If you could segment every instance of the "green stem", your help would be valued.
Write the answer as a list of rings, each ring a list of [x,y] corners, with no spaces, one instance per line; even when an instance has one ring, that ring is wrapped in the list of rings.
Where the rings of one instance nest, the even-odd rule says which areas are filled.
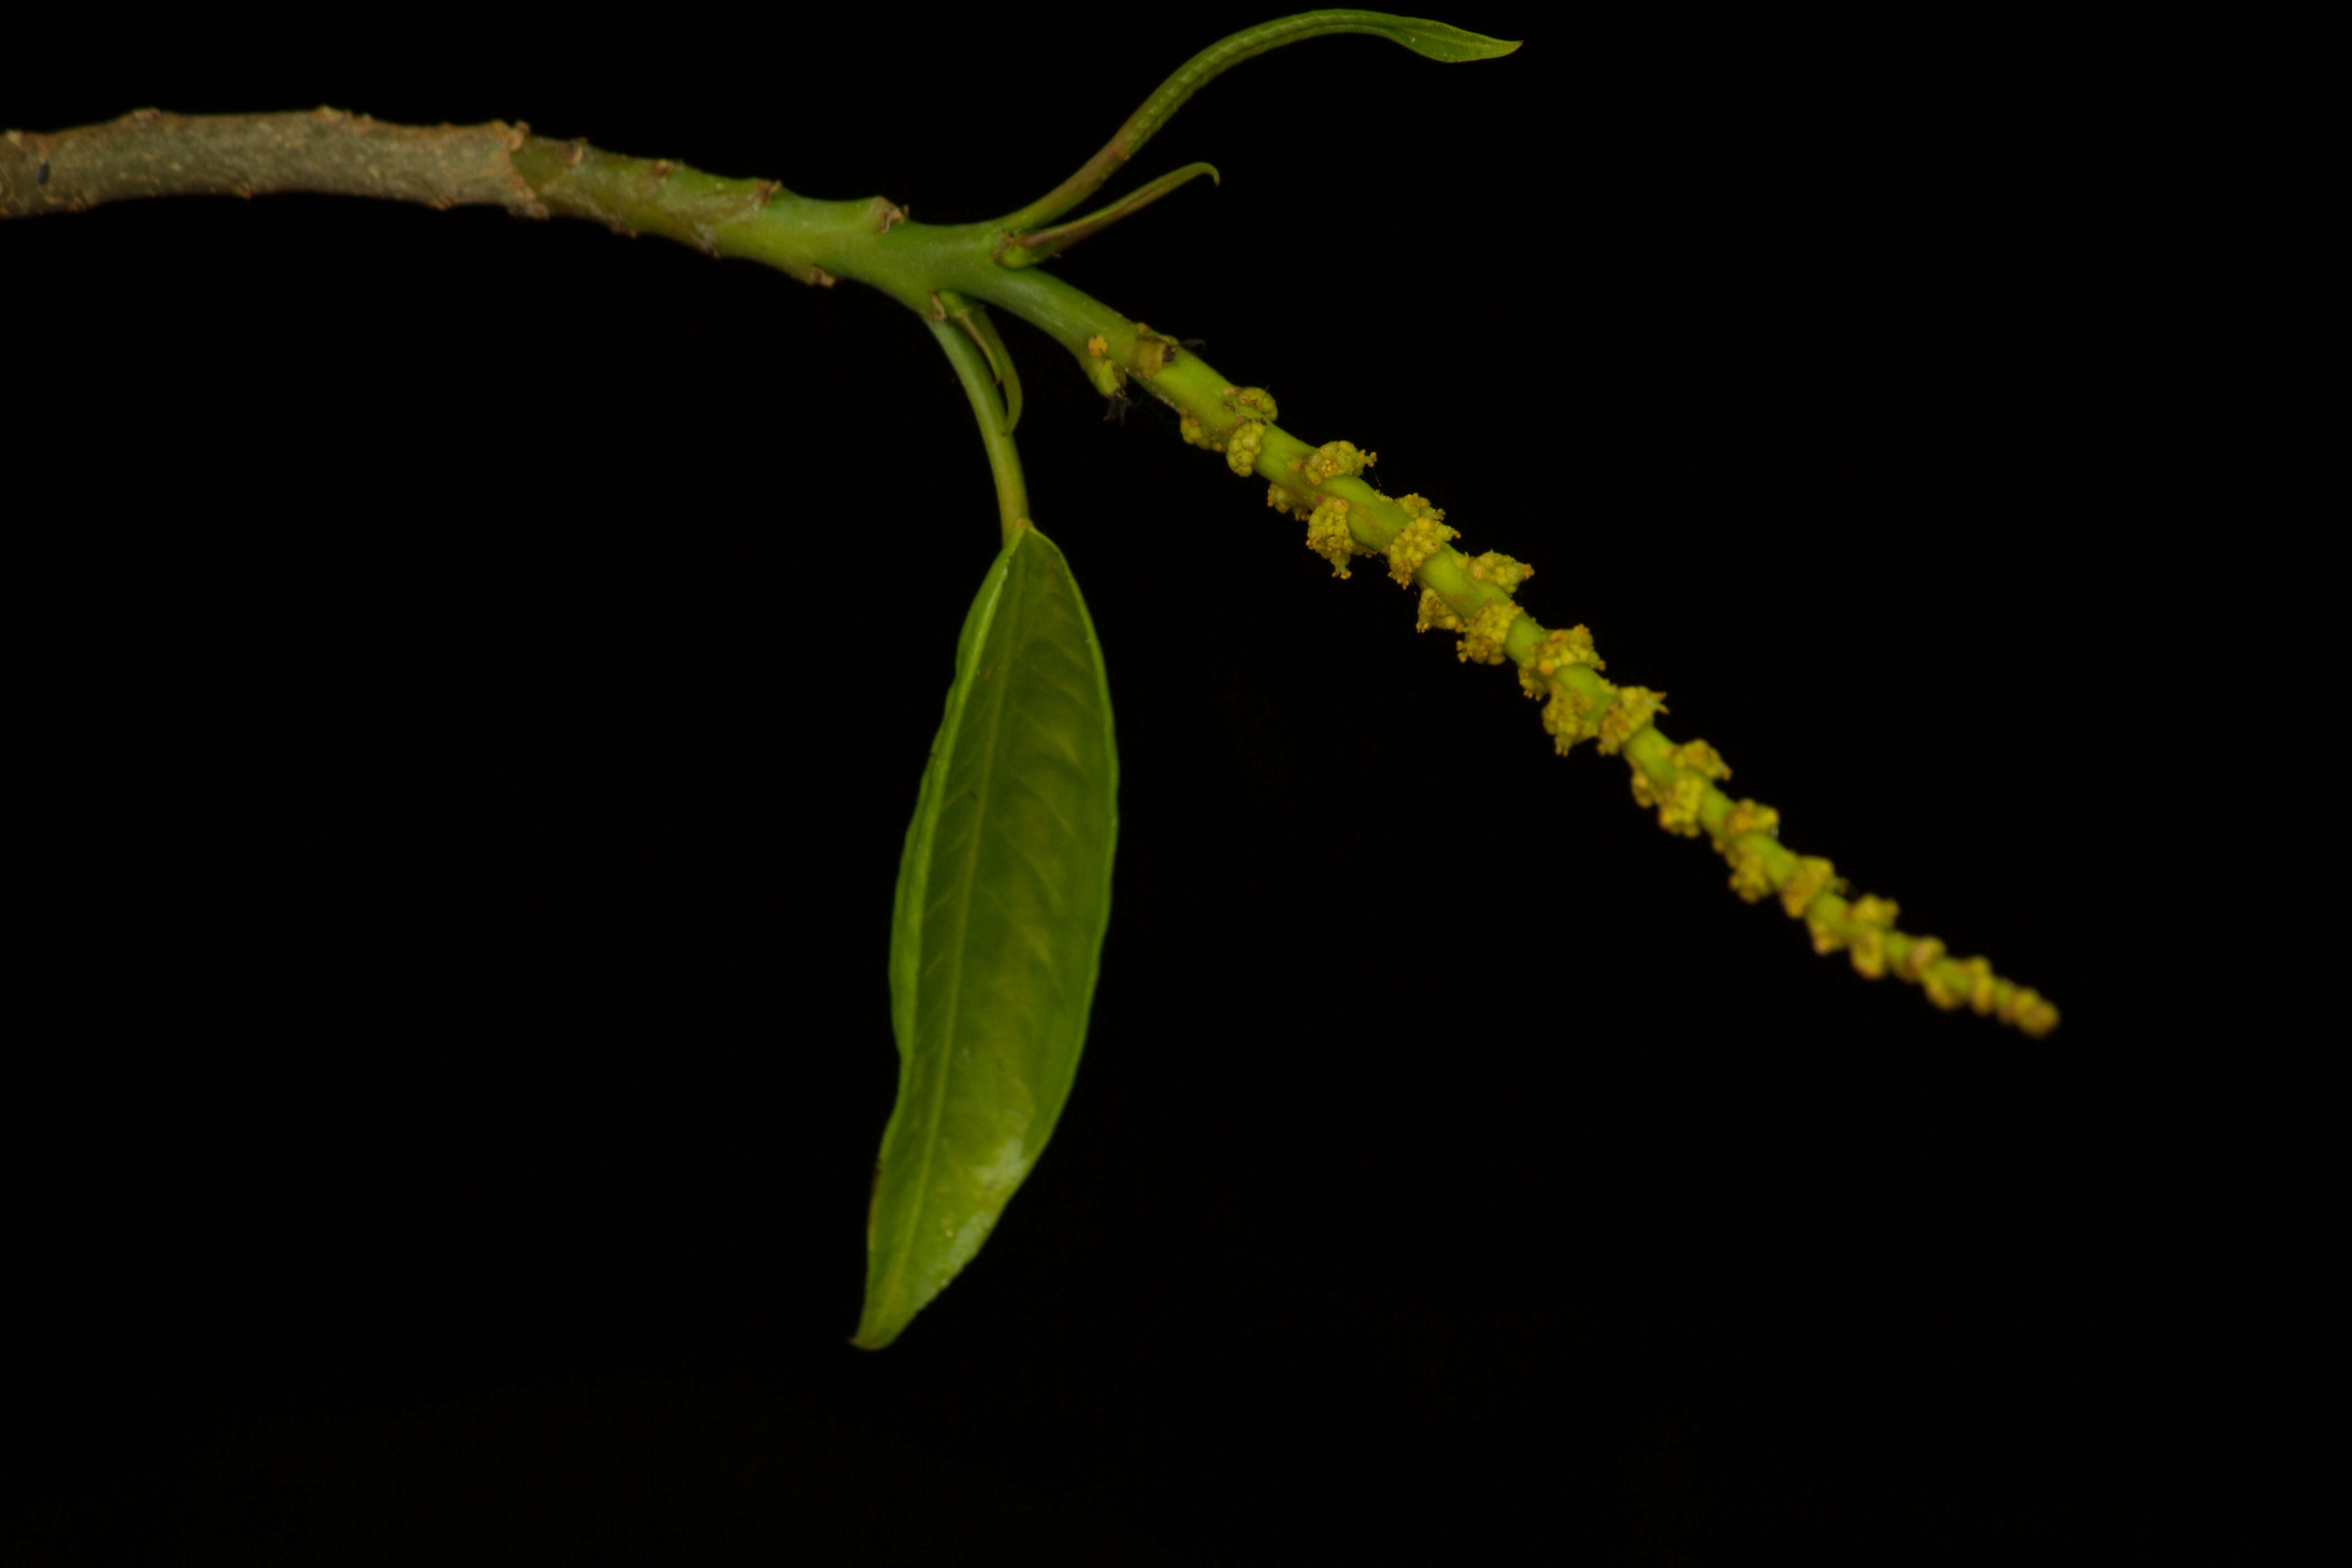
[[[990,462],[999,503],[1002,543],[1009,544],[1017,531],[1029,523],[1027,498],[1018,451],[1010,430],[1005,406],[998,393],[986,353],[970,333],[942,310],[938,317],[926,316],[926,323],[954,367],[970,401]]]

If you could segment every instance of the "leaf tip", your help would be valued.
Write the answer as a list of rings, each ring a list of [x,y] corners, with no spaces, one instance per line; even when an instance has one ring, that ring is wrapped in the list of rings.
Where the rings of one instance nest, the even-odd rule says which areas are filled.
[[[1450,42],[1454,45],[1453,50],[1442,58],[1449,63],[1501,58],[1514,53],[1522,47],[1522,40],[1503,40],[1465,32]]]
[[[1398,25],[1379,28],[1397,42],[1431,59],[1450,63],[1500,58],[1517,51],[1522,45],[1520,40],[1502,40],[1441,23],[1397,18]]]

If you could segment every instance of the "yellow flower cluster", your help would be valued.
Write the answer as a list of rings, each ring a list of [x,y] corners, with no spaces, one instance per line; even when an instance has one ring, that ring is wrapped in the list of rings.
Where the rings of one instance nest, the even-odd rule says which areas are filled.
[[[1518,679],[1529,697],[1547,700],[1542,721],[1559,754],[1567,755],[1580,740],[1594,739],[1604,754],[1614,754],[1665,709],[1663,695],[1643,687],[1619,687],[1595,675],[1587,683],[1562,679],[1570,669],[1604,668],[1587,627],[1547,630],[1520,664]],[[1663,795],[1638,775],[1633,790],[1644,805],[1655,804],[1694,822],[1704,788],[1696,797],[1670,784]],[[1703,759],[1720,768],[1711,748],[1705,748]]]
[[[1856,973],[1873,980],[1885,973],[1885,940],[1899,914],[1899,906],[1893,901],[1865,894],[1851,902],[1845,911],[1849,930],[1840,933],[1824,914],[1819,912],[1808,922],[1817,953],[1827,954],[1844,945]]]
[[[1832,863],[1827,859],[1816,857],[1795,857],[1796,868],[1780,891],[1782,907],[1791,919],[1803,919],[1815,900],[1825,893],[1837,893],[1843,886],[1843,880],[1836,875]]]
[[[1240,424],[1227,438],[1224,449],[1229,468],[1237,476],[1245,478],[1253,474],[1263,445],[1265,425],[1254,419]]]
[[[1749,838],[1727,838],[1718,845],[1732,868],[1729,884],[1734,893],[1747,902],[1758,902],[1773,890],[1762,847]]]
[[[1674,746],[1668,753],[1668,760],[1677,767],[1688,770],[1709,781],[1720,781],[1731,777],[1731,769],[1710,744],[1703,740],[1694,740]]]
[[[1229,386],[1223,389],[1222,397],[1228,410],[1239,416],[1271,422],[1278,420],[1277,405],[1273,396],[1263,388]]]
[[[1307,458],[1300,470],[1309,484],[1319,485],[1328,478],[1338,476],[1352,477],[1360,474],[1364,468],[1377,461],[1377,454],[1362,452],[1351,443],[1343,440],[1325,444]]]
[[[1506,659],[1505,644],[1511,624],[1523,613],[1518,605],[1505,599],[1482,604],[1463,629],[1457,657],[1461,661],[1499,665]]]
[[[1349,502],[1338,498],[1330,498],[1316,507],[1307,519],[1306,547],[1332,563],[1335,575],[1344,579],[1352,575],[1347,565],[1349,559],[1361,548],[1354,543],[1348,526]]]
[[[1663,694],[1640,687],[1629,686],[1616,689],[1615,699],[1601,721],[1596,737],[1601,754],[1616,754],[1633,735],[1650,725],[1655,713],[1666,710]]]
[[[1226,387],[1223,395],[1224,408],[1242,421],[1225,437],[1221,438],[1192,412],[1180,413],[1179,435],[1187,445],[1225,454],[1230,468],[1237,476],[1247,477],[1255,471],[1267,424],[1276,418],[1276,406],[1272,396],[1260,388]],[[1100,357],[1105,340],[1097,337],[1088,342],[1089,352]],[[1143,336],[1172,345],[1173,342],[1145,331]]]
[[[1419,569],[1444,545],[1444,542],[1456,536],[1455,531],[1440,522],[1435,516],[1418,513],[1391,537],[1386,551],[1391,578],[1402,586],[1410,586]]]
[[[1694,773],[1677,773],[1664,796],[1661,796],[1648,776],[1636,768],[1632,774],[1632,792],[1636,804],[1644,808],[1657,806],[1661,828],[1684,837],[1697,837],[1701,832],[1700,809],[1705,798],[1706,780]]]
[[[1663,788],[1637,763],[1633,767],[1632,788],[1637,805],[1658,808],[1660,827],[1682,837],[1698,837],[1705,829],[1703,812],[1709,782],[1727,778],[1731,771],[1713,747],[1701,739],[1672,746],[1665,759],[1671,773]]]
[[[1613,689],[1605,682],[1601,682],[1603,696],[1596,697],[1573,685],[1562,682],[1553,685],[1542,715],[1543,728],[1553,736],[1557,752],[1564,756],[1570,752],[1577,742],[1595,736]]]
[[[1515,593],[1525,580],[1533,574],[1533,567],[1496,552],[1487,552],[1474,559],[1468,569],[1468,574],[1475,581],[1492,584],[1505,593]]]
[[[1416,632],[1425,632],[1433,629],[1457,632],[1464,629],[1464,623],[1453,612],[1441,596],[1433,590],[1424,589],[1418,603]]]
[[[1311,515],[1309,510],[1288,493],[1279,482],[1269,484],[1266,501],[1269,507],[1304,521]]]
[[[1519,679],[1523,689],[1530,698],[1544,698],[1550,688],[1550,678],[1560,671],[1579,665],[1601,670],[1606,663],[1598,656],[1589,628],[1580,624],[1571,627],[1549,629],[1519,668]]]

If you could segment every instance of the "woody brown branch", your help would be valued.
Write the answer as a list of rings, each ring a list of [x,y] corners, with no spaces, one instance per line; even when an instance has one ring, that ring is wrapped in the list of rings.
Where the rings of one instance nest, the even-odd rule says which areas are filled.
[[[173,195],[255,195],[289,191],[379,197],[435,205],[495,205],[522,216],[546,217],[550,211],[510,162],[528,136],[528,127],[495,121],[477,126],[409,127],[324,107],[302,112],[185,116],[146,108],[102,123],[50,133],[12,131],[0,135],[0,219],[80,210],[110,201]]]

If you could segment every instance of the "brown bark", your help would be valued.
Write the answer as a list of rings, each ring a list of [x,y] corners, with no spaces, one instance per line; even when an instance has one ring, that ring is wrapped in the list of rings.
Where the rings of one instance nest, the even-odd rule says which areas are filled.
[[[0,219],[80,210],[110,201],[169,195],[254,195],[292,190],[417,202],[438,207],[498,205],[520,216],[545,218],[549,211],[514,168],[509,155],[524,144],[529,126],[495,121],[477,126],[412,127],[378,122],[366,116],[323,107],[313,110],[273,113],[184,116],[146,108],[106,122],[51,133],[9,131],[0,134]]]

